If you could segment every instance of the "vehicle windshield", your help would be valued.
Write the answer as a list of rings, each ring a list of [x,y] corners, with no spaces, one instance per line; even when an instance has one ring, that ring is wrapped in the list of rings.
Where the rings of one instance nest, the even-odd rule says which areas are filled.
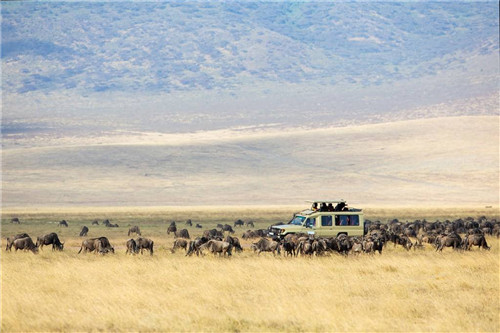
[[[302,225],[302,224],[305,219],[305,217],[301,216],[296,216],[287,224],[298,225]]]

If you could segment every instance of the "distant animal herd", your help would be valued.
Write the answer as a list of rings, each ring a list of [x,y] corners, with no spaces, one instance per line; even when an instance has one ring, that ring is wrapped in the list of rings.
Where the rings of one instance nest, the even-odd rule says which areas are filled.
[[[295,256],[322,256],[328,253],[338,253],[344,255],[352,255],[382,253],[384,248],[391,243],[395,246],[400,246],[407,250],[424,248],[425,244],[433,246],[436,251],[442,251],[446,246],[458,251],[469,251],[474,246],[487,250],[491,249],[486,240],[486,235],[500,237],[500,222],[483,216],[478,219],[471,218],[429,222],[425,220],[418,220],[403,223],[396,219],[387,223],[365,220],[365,236],[359,237],[340,234],[335,237],[318,237],[306,234],[290,234],[282,238],[268,235],[271,226],[267,229],[249,229],[240,236],[243,240],[258,239],[250,244],[249,249],[255,253],[270,252],[274,255]],[[203,235],[192,240],[187,229],[177,229],[177,223],[172,220],[166,231],[167,235],[173,234],[174,238],[173,246],[170,251],[174,253],[179,249],[184,250],[187,257],[195,254],[199,256],[208,253],[221,256],[232,256],[233,251],[241,253],[244,249],[233,228],[245,226],[255,228],[253,220],[245,222],[239,219],[233,225],[219,224],[214,229],[204,230]],[[64,251],[64,246],[56,232],[37,237],[36,242],[25,232],[6,238],[6,251],[17,250],[29,251],[36,253],[45,246],[52,245],[52,251]],[[134,234],[139,237],[125,241],[126,254],[136,255],[145,252],[154,255],[154,240],[143,237],[138,226],[130,226],[127,236]],[[84,239],[77,254],[90,252],[103,255],[116,252],[106,236]],[[114,228],[120,227],[106,219],[101,223],[107,227]],[[83,226],[79,236],[86,237],[89,230],[88,226]],[[58,227],[68,227],[67,221],[63,220],[58,223]],[[21,224],[20,218],[13,218],[10,223]],[[192,220],[187,220],[184,225],[193,227]],[[99,225],[98,221],[94,220],[91,225]],[[196,228],[202,228],[201,224],[196,224]]]

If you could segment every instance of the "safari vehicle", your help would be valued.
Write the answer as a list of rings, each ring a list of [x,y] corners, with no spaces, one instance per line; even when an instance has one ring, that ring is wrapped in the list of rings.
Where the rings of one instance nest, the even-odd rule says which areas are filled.
[[[295,214],[292,220],[285,224],[272,226],[270,232],[271,235],[279,236],[281,238],[289,234],[295,234],[304,233],[317,236],[336,236],[341,234],[345,234],[349,236],[364,236],[364,219],[362,210],[348,207],[345,200],[317,200],[308,202],[313,203],[311,209],[307,209]]]

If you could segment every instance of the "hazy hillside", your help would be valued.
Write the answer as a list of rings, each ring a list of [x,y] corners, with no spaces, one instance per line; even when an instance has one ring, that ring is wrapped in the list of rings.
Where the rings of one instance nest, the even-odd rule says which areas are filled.
[[[461,3],[457,2],[382,3],[378,2],[266,3],[251,2],[195,3],[166,2],[150,3],[114,2],[93,3],[43,2],[2,2],[2,86],[4,93],[4,130],[53,129],[85,132],[90,129],[130,128],[172,132],[278,122],[292,124],[324,122],[330,124],[340,119],[359,119],[457,99],[482,97],[496,92],[498,72],[498,4],[494,2]]]

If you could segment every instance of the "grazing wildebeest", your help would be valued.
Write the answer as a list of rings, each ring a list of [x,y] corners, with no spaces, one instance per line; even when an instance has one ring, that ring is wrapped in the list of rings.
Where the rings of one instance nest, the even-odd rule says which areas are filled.
[[[199,251],[203,254],[203,249],[207,249],[214,254],[214,255],[218,253],[220,257],[221,256],[225,256],[226,254],[231,257],[231,252],[232,246],[228,242],[213,240],[209,240],[209,241],[203,244],[199,247]]]
[[[252,221],[247,221],[246,223],[245,221],[245,226],[254,228],[255,226],[254,227],[254,222]]]
[[[84,240],[78,253],[78,254],[82,252],[82,250],[85,252],[94,252],[103,254],[109,252],[110,252],[114,253],[114,249],[109,242],[109,240],[105,237],[100,237],[98,238],[92,238]]]
[[[274,256],[276,253],[280,254],[280,243],[276,241],[267,239],[265,238],[261,238],[258,242],[254,243],[252,243],[252,247],[254,251],[258,251],[258,256],[262,252],[272,252]]]
[[[402,245],[406,250],[410,250],[413,245],[413,244],[408,236],[401,234],[392,234],[391,236],[390,234],[390,239],[394,244],[394,246],[398,245]]]
[[[242,238],[244,239],[248,239],[260,237],[255,232],[251,230],[247,230],[247,231],[243,233]]]
[[[68,227],[68,224],[66,220],[61,220],[58,225],[60,227]]]
[[[186,256],[191,255],[192,255],[193,252],[196,252],[197,256],[199,255],[199,250],[200,246],[207,242],[208,242],[209,239],[206,237],[198,237],[194,240],[189,242],[188,249]]]
[[[192,226],[192,221],[193,220],[189,219],[185,222],[185,225],[190,226]]]
[[[106,226],[110,224],[110,223],[109,219],[105,219],[103,222],[104,225]]]
[[[119,227],[119,225],[115,223],[116,224],[109,223],[105,225],[107,226],[105,227],[114,228]]]
[[[30,237],[27,233],[23,233],[13,236],[9,237],[5,240],[7,240],[6,245],[6,251],[11,251],[11,247],[12,247],[14,241],[17,239],[23,238]]]
[[[472,246],[477,246],[480,248],[482,247],[483,249],[490,250],[490,247],[488,246],[484,235],[480,234],[475,234],[473,235],[469,235],[465,238],[464,242],[464,246],[465,250],[470,250]]]
[[[126,244],[126,254],[136,254],[138,252],[137,245],[134,239],[129,239]]]
[[[226,231],[230,233],[230,234],[234,234],[234,231],[230,225],[226,224],[225,224],[222,229],[224,231]]]
[[[40,248],[38,249],[43,249],[43,246],[52,244],[52,251],[57,250],[62,251],[65,243],[61,243],[56,233],[50,233],[45,235],[38,237],[37,238],[36,246]]]
[[[171,250],[171,253],[175,253],[175,251],[177,248],[181,248],[185,250],[187,253],[188,247],[188,242],[190,242],[186,239],[179,238],[174,240],[173,246]]]
[[[87,236],[87,234],[89,230],[87,226],[83,226],[81,231],[79,235],[81,237]]]
[[[198,224],[196,224],[196,228],[203,228],[202,225]]]
[[[94,252],[96,248],[95,247],[95,240],[97,240],[97,238],[91,238],[83,241],[80,249],[78,253],[79,255],[83,249],[84,254],[86,252]]]
[[[461,237],[457,234],[455,233],[451,233],[447,235],[439,235],[436,239],[435,243],[436,247],[436,251],[442,251],[444,247],[451,247],[455,250],[461,249],[460,248],[460,244],[461,246],[462,241]]]
[[[33,242],[31,238],[32,237],[23,237],[25,238],[20,238],[13,241],[13,245],[16,252],[20,249],[20,250],[31,251],[35,254],[38,253],[38,248]]]
[[[99,225],[99,224],[98,220],[94,220],[92,223],[92,225]]]
[[[244,222],[240,219],[236,220],[234,223],[234,227],[238,226],[242,227],[244,226]]]
[[[19,224],[21,223],[19,219],[20,218],[15,217],[13,218],[12,218],[10,222],[14,224]]]
[[[174,235],[175,238],[183,238],[190,239],[190,237],[189,233],[187,229],[182,229],[178,232],[175,232]]]
[[[210,230],[206,230],[203,232],[203,236],[209,239],[220,238],[222,239],[223,237],[223,232],[216,229],[212,229]]]
[[[217,224],[216,228],[223,229],[224,226],[221,224]]]
[[[169,226],[167,230],[167,234],[174,233],[174,236],[177,230],[176,224],[175,221],[172,221]]]
[[[143,250],[145,249],[149,251],[151,256],[152,254],[153,256],[153,249],[154,243],[151,239],[139,237],[139,238],[136,239],[137,249],[141,251],[141,254],[143,254]]]
[[[128,236],[132,235],[131,234],[131,233],[135,233],[140,236],[141,234],[140,230],[138,226],[132,226],[134,227],[130,227],[128,232]]]
[[[243,249],[238,238],[237,237],[233,237],[228,235],[225,240],[226,242],[230,243],[232,247],[236,249],[237,252],[242,252],[243,250]]]

